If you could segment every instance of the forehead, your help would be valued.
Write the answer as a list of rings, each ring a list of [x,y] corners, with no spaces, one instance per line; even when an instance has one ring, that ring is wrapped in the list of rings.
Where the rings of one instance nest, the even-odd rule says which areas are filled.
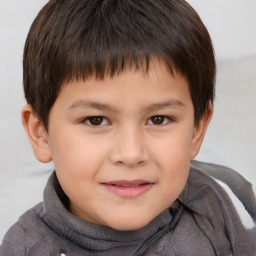
[[[56,101],[61,101],[67,103],[70,110],[81,107],[92,106],[99,108],[103,108],[105,103],[112,105],[118,104],[120,106],[129,101],[130,105],[158,104],[167,105],[170,103],[172,105],[181,106],[187,104],[191,101],[188,84],[186,79],[178,73],[174,71],[173,74],[168,70],[163,62],[157,61],[156,60],[151,62],[147,71],[143,70],[139,70],[127,69],[121,73],[112,77],[107,76],[103,79],[97,79],[92,77],[86,80],[77,80],[66,83],[62,88]]]

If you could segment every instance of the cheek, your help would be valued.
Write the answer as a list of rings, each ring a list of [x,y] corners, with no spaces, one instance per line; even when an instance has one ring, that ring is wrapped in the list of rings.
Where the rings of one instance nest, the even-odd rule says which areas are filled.
[[[177,129],[177,131],[172,133],[170,133],[170,135],[160,138],[151,142],[151,151],[155,155],[156,161],[158,158],[159,164],[163,163],[166,166],[173,166],[177,165],[177,166],[185,164],[186,166],[187,162],[190,162],[191,147],[192,139],[192,133],[189,129],[183,131],[182,129]]]
[[[185,132],[181,131],[174,134],[174,133],[170,136],[165,138],[157,143],[155,143],[156,147],[152,147],[153,157],[161,173],[160,172],[162,182],[166,187],[166,193],[177,193],[177,197],[179,195],[185,185],[188,176],[190,165],[190,160],[191,140],[192,136],[190,132]]]
[[[85,200],[90,200],[89,196],[90,192],[88,191],[92,191],[97,180],[97,176],[100,171],[103,164],[105,160],[106,151],[106,147],[94,141],[92,138],[84,136],[78,133],[72,133],[72,135],[67,136],[67,133],[63,131],[63,133],[59,133],[55,135],[52,147],[53,159],[57,176],[62,188],[71,200],[79,203],[79,198]],[[87,193],[84,193],[86,187]]]
[[[93,139],[91,136],[86,136],[83,134],[73,132],[71,133],[64,130],[60,132],[52,135],[53,141],[52,139],[51,148],[52,156],[55,167],[57,173],[74,178],[78,178],[86,176],[95,175],[95,174],[104,160],[104,156],[106,155],[106,147]]]

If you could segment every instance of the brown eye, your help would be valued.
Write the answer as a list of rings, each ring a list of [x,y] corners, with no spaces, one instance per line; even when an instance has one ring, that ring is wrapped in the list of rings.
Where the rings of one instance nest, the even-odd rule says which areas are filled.
[[[164,117],[162,116],[155,116],[151,118],[152,123],[155,124],[159,125],[163,123],[164,121]]]
[[[100,116],[97,116],[93,117],[88,117],[87,120],[86,118],[84,122],[88,124],[88,125],[95,126],[100,126],[105,125],[109,122],[106,119],[106,118]]]
[[[167,123],[169,123],[167,122],[171,119],[169,117],[163,116],[154,116],[150,118],[148,122],[148,124],[155,125],[163,125]]]

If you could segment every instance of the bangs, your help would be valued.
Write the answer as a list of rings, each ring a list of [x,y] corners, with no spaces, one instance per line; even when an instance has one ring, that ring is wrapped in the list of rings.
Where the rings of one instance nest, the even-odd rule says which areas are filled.
[[[95,1],[95,8],[90,8],[90,13],[85,12],[88,6],[82,6],[83,13],[79,12],[80,18],[76,12],[70,14],[67,30],[59,31],[63,40],[63,44],[54,58],[56,63],[62,63],[56,73],[59,74],[60,83],[64,83],[73,80],[85,80],[91,77],[98,79],[103,79],[107,76],[112,77],[120,74],[127,69],[143,72],[147,73],[151,59],[162,59],[172,73],[173,66],[172,54],[170,48],[176,51],[173,38],[173,35],[166,36],[167,28],[160,24],[160,20],[150,20],[147,13],[143,14],[145,3],[138,1],[120,1]],[[152,17],[159,17],[159,8],[155,8],[153,2],[149,1],[147,8],[151,7]],[[74,30],[72,24],[82,24]],[[165,21],[164,24],[169,24]],[[58,66],[54,68],[58,69]]]
[[[77,55],[74,54],[70,56],[71,58],[67,61],[65,71],[62,66],[63,75],[60,84],[67,83],[76,80],[81,80],[85,81],[91,78],[103,80],[107,77],[111,78],[117,75],[117,76],[128,70],[142,73],[147,74],[153,59],[164,63],[172,75],[174,69],[172,61],[160,55],[155,55],[150,52],[140,52],[134,49],[132,52],[124,51],[121,52],[120,50],[118,54],[115,53],[116,48],[112,48],[109,52],[104,51],[104,55],[100,53],[95,53],[91,56],[86,53],[80,51]],[[84,54],[87,54],[85,59]]]
[[[97,53],[96,51],[90,51],[90,54],[80,51],[76,54],[72,54],[67,62],[67,66],[66,71],[63,75],[64,81],[61,82],[69,82],[73,80],[86,80],[92,77],[95,79],[103,80],[107,77],[111,77],[122,74],[124,71],[129,70],[138,71],[146,74],[148,72],[151,60],[154,56],[150,53],[142,53],[135,50],[129,52],[121,48],[117,54],[116,48],[112,48],[107,51],[105,49]]]
[[[23,60],[23,80],[25,95],[27,102],[32,105],[36,113],[47,128],[48,114],[58,95],[62,85],[73,80],[85,80],[91,78],[102,79],[120,74],[128,69],[145,73],[148,72],[151,61],[156,59],[163,62],[172,76],[174,70],[185,78],[188,82],[191,95],[195,110],[195,119],[197,123],[207,108],[209,101],[213,101],[214,95],[215,71],[215,61],[213,48],[209,34],[196,12],[184,1],[178,0],[67,0],[50,0],[40,12],[31,27],[25,44]]]

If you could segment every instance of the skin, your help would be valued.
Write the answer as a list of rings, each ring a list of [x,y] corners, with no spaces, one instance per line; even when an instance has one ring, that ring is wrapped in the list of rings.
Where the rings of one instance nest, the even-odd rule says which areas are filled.
[[[190,162],[198,153],[208,124],[212,115],[212,105],[209,103],[209,110],[203,117],[197,126],[194,125],[194,110],[186,79],[176,73],[172,76],[161,62],[152,61],[148,74],[127,70],[120,75],[104,79],[103,81],[92,79],[84,81],[73,81],[63,86],[49,114],[49,126],[47,131],[35,115],[31,106],[27,105],[23,108],[22,115],[23,123],[37,159],[42,162],[53,161],[58,179],[64,191],[70,199],[70,211],[80,218],[93,223],[110,227],[119,230],[134,230],[144,227],[172,204],[178,198],[184,187],[188,177]],[[125,196],[115,193],[105,186],[107,182],[143,180],[150,184],[143,193],[133,193],[137,189],[127,188]]]

